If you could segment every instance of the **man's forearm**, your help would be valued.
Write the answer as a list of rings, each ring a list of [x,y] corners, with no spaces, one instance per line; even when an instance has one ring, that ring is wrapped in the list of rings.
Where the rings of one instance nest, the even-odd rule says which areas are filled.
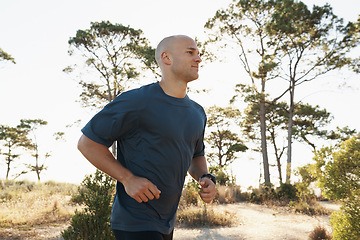
[[[207,162],[205,156],[198,156],[200,157],[193,158],[188,171],[191,176],[197,181],[199,181],[200,177],[204,175],[205,174],[209,173],[208,171]]]
[[[82,135],[78,143],[78,149],[90,163],[100,170],[104,172],[113,178],[123,183],[127,179],[132,176],[132,173],[118,162],[114,157],[107,147],[101,144],[95,142],[88,138],[84,135]]]

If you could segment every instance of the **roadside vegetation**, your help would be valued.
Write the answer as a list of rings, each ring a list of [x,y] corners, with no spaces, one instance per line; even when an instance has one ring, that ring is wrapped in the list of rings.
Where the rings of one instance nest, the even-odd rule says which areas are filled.
[[[51,182],[37,183],[26,181],[5,181],[0,183],[0,239],[14,239],[9,237],[14,234],[7,231],[10,229],[30,233],[36,228],[42,227],[57,226],[65,224],[70,220],[74,213],[75,209],[81,208],[81,206],[72,202],[70,197],[77,192],[77,186],[73,184]]]

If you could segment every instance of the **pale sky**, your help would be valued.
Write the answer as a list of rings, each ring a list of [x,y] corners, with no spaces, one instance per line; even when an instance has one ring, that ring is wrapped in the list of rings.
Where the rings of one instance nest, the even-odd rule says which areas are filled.
[[[79,93],[78,85],[70,76],[63,73],[63,69],[75,61],[67,55],[69,38],[75,36],[77,30],[90,28],[90,22],[107,20],[141,30],[154,48],[163,37],[176,34],[185,34],[191,37],[204,36],[204,25],[208,19],[214,16],[216,10],[227,7],[231,0],[184,0],[180,1],[160,0],[149,1],[143,0],[134,1],[112,0],[97,1],[91,0],[65,0],[59,1],[37,0],[0,0],[0,47],[15,58],[16,64],[0,63],[0,124],[16,126],[21,119],[34,119],[38,118],[48,121],[49,125],[43,128],[38,138],[40,143],[45,142],[40,147],[41,152],[52,151],[52,157],[47,160],[48,170],[42,174],[43,180],[80,183],[85,174],[94,173],[94,168],[83,158],[76,148],[81,128],[94,113],[81,107],[76,103]],[[309,91],[308,86],[299,91],[299,97],[305,101],[325,108],[335,116],[334,125],[348,126],[360,130],[359,113],[357,105],[360,101],[358,75],[345,73],[338,73],[327,76]],[[205,65],[200,71],[200,79],[193,85],[205,87],[212,90],[206,95],[198,95],[191,97],[205,107],[215,104],[225,105],[232,96],[234,87],[240,78],[243,83],[248,83],[247,76],[240,73],[241,66],[234,52],[230,52],[225,62]],[[255,154],[252,161],[245,160],[233,166],[241,185],[255,184],[258,180],[259,156]],[[337,15],[348,21],[355,21],[360,11],[360,2],[356,0],[334,0],[329,2]],[[49,137],[56,131],[66,131],[66,142],[53,142]],[[6,169],[3,158],[0,158],[0,179],[5,179]],[[331,81],[330,78],[345,79],[352,88],[336,87],[343,81]],[[79,119],[83,121],[82,125],[66,129],[65,126]],[[323,5],[326,1],[305,0],[304,3]],[[35,172],[24,176],[26,179],[35,180]],[[297,148],[301,150],[294,150],[295,160],[297,153],[302,153],[302,148]],[[18,172],[22,168],[12,169],[12,173]],[[247,169],[256,169],[255,173]],[[243,158],[249,158],[246,153]],[[13,167],[18,165],[15,161]],[[249,171],[252,175],[246,175]]]

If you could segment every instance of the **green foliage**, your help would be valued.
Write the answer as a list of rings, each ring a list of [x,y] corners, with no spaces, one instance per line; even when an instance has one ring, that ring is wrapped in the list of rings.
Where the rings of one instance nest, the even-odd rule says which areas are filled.
[[[115,188],[114,180],[101,171],[97,170],[94,175],[86,176],[79,189],[80,195],[78,198],[78,202],[84,203],[85,207],[82,212],[77,211],[71,221],[70,227],[63,232],[62,235],[65,240],[70,239],[72,240],[77,239],[88,240],[114,239],[110,225],[111,206]]]
[[[210,173],[211,173],[216,176],[216,178],[217,184],[227,186],[235,185],[236,181],[236,180],[235,176],[227,171],[228,168],[227,167],[211,166],[209,168]]]
[[[322,189],[327,197],[339,200],[343,202],[340,212],[334,212],[331,216],[331,225],[333,226],[334,230],[333,234],[335,239],[358,239],[360,236],[360,198],[359,200],[360,192],[360,139],[354,136],[345,141],[339,146],[331,147],[325,147],[316,152],[314,159],[316,161],[317,175]]]
[[[0,125],[0,140],[3,146],[6,150],[4,151],[0,151],[0,154],[5,156],[5,162],[7,167],[6,176],[6,180],[8,180],[11,167],[11,163],[18,158],[21,155],[15,152],[18,148],[22,148],[26,147],[26,145],[30,143],[30,139],[27,136],[28,131],[21,126],[13,127],[12,127],[4,125]]]
[[[297,190],[295,186],[291,184],[284,183],[279,186],[279,187],[275,189],[271,186],[264,185],[260,190],[253,190],[250,197],[250,202],[258,203],[258,204],[262,203],[279,202],[284,205],[285,203],[285,205],[291,201],[295,201],[298,200],[298,194]]]
[[[149,46],[148,40],[142,36],[143,32],[121,24],[113,24],[108,21],[101,22],[92,22],[90,28],[85,30],[78,30],[75,37],[70,38],[69,42],[70,46],[69,54],[79,53],[84,61],[85,68],[89,69],[98,76],[91,81],[91,75],[85,80],[78,81],[83,90],[80,96],[83,104],[87,107],[97,107],[102,106],[106,102],[110,102],[123,91],[126,89],[128,82],[137,80],[140,75],[140,70],[149,69],[155,74],[157,70],[157,66],[155,62],[155,49]],[[82,69],[76,66],[70,66],[64,69],[65,72],[73,72],[77,69]]]
[[[315,150],[316,148],[315,144],[309,140],[309,136],[313,136],[321,138],[327,138],[328,131],[321,129],[326,126],[331,122],[332,118],[329,112],[326,111],[326,109],[321,109],[318,105],[312,106],[309,104],[304,104],[300,103],[295,106],[293,120],[293,133],[295,138],[301,142],[304,142],[308,144]]]
[[[360,196],[360,139],[353,137],[348,140],[344,141],[339,149],[324,148],[315,153],[315,159],[323,170],[323,173],[320,179],[321,185],[328,197],[340,200],[350,198],[354,196]]]
[[[36,131],[39,127],[44,126],[48,124],[48,122],[41,119],[22,119],[21,118],[19,127],[24,129],[26,130],[29,141],[28,143],[24,144],[24,146],[27,150],[31,151],[32,155],[35,159],[35,163],[33,164],[26,164],[27,168],[31,171],[29,172],[35,172],[37,175],[38,181],[40,182],[40,173],[48,168],[45,165],[45,160],[44,160],[41,165],[40,161],[39,146],[37,141],[36,132]],[[45,153],[42,157],[45,159],[51,156],[49,153]]]
[[[287,183],[282,183],[276,190],[277,197],[279,200],[283,200],[287,201],[292,200],[297,200],[298,198],[298,192],[295,186],[291,184]]]
[[[16,63],[13,57],[9,54],[4,51],[0,48],[0,61],[10,61],[15,64]]]
[[[182,193],[182,200],[184,201],[185,205],[198,205],[200,202],[200,197],[198,193],[201,190],[199,184],[193,179],[191,179],[184,187],[184,189]]]
[[[240,60],[251,81],[246,87],[239,85],[244,91],[237,91],[244,93],[246,102],[259,105],[258,118],[256,124],[260,123],[260,136],[256,136],[249,130],[253,137],[261,138],[261,149],[263,157],[265,182],[270,183],[269,171],[267,155],[267,135],[266,131],[268,127],[266,112],[267,108],[271,108],[271,104],[275,105],[286,95],[290,96],[289,105],[284,109],[288,117],[282,120],[288,121],[287,128],[288,134],[288,158],[286,182],[290,180],[292,158],[291,153],[293,134],[299,140],[307,143],[316,148],[306,135],[314,135],[325,138],[325,132],[320,129],[321,124],[326,124],[329,119],[327,112],[320,109],[304,107],[297,109],[300,104],[295,102],[295,92],[299,85],[310,82],[332,70],[348,66],[358,72],[359,58],[352,59],[349,53],[360,44],[359,22],[343,25],[343,19],[337,17],[333,12],[331,7],[327,4],[323,6],[314,6],[311,11],[302,1],[286,0],[234,0],[227,8],[217,11],[214,17],[208,20],[204,27],[209,30],[209,42],[225,45],[232,45],[233,49],[239,52]],[[273,79],[281,80],[285,85],[275,85],[279,92],[278,96],[269,96],[267,89]],[[284,148],[277,149],[274,140],[275,153],[283,153]],[[228,41],[225,36],[229,36],[233,41]],[[299,118],[294,118],[294,114],[298,114]],[[276,156],[278,162],[280,154]],[[311,114],[311,118],[307,119]]]
[[[206,136],[205,140],[211,147],[212,151],[208,153],[208,158],[212,165],[217,166],[221,168],[226,166],[233,162],[236,158],[236,153],[246,151],[248,148],[243,143],[241,139],[239,138],[237,133],[231,132],[229,128],[238,126],[240,117],[240,111],[236,109],[229,107],[224,108],[215,106],[211,106],[207,111],[208,120],[207,123],[210,133]]]
[[[92,239],[96,240],[111,239],[115,239],[111,230],[109,220],[104,219],[100,217],[82,212],[76,211],[74,215],[71,220],[71,226],[67,230],[63,231],[62,236],[64,240],[88,240]]]
[[[333,228],[333,233],[334,239],[340,239],[338,240],[349,239],[360,239],[360,198],[355,196],[354,198],[346,200],[341,208],[341,211],[337,211],[333,212],[331,216],[330,223]]]

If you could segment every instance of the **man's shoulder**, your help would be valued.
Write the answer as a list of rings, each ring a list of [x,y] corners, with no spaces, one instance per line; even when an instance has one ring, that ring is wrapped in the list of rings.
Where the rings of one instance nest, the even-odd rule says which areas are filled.
[[[204,108],[198,103],[195,101],[190,99],[190,101],[193,107],[197,110],[205,115],[206,115],[205,112]]]
[[[118,96],[117,98],[124,98],[134,100],[140,100],[144,97],[151,95],[151,92],[153,88],[154,88],[156,83],[149,83],[151,84],[144,85],[140,87],[132,89],[125,91]]]

